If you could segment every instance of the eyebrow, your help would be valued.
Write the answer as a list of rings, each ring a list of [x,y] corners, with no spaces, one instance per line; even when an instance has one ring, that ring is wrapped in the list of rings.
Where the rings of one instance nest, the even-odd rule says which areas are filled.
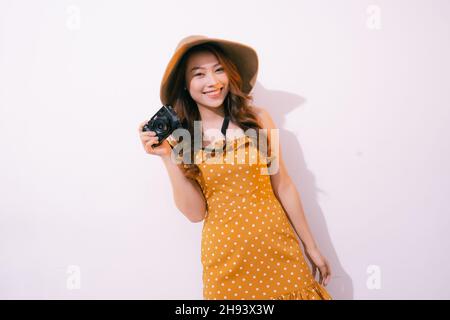
[[[195,66],[197,67],[193,67],[191,70],[191,72],[192,72],[198,69],[205,69],[202,67]],[[218,63],[213,66],[214,67],[218,65],[220,65],[220,63]]]

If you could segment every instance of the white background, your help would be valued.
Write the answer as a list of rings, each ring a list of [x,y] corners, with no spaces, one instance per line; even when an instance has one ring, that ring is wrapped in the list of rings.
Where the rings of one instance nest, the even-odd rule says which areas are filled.
[[[0,0],[0,299],[202,299],[200,244],[202,223],[192,224],[174,206],[169,178],[160,157],[145,154],[137,135],[138,124],[152,116],[160,108],[159,85],[167,63],[180,39],[193,33],[241,42],[257,49],[260,64],[258,80],[254,90],[255,104],[268,109],[281,131],[281,146],[288,170],[299,191],[310,226],[322,252],[331,262],[333,277],[327,288],[334,299],[450,299],[450,238],[449,234],[450,144],[450,0],[383,1],[345,0],[296,1],[129,1],[23,1]],[[76,276],[80,287],[70,286]]]

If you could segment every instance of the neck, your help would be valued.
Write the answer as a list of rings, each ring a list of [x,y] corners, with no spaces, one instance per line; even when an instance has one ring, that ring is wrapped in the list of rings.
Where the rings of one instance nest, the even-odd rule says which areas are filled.
[[[223,105],[219,107],[212,107],[214,108],[204,106],[198,107],[199,112],[200,114],[201,120],[210,123],[212,123],[223,120],[225,116],[224,108]]]
[[[220,130],[225,117],[224,108],[222,104],[220,107],[212,107],[214,108],[203,106],[198,107],[202,124],[202,140],[210,140],[211,133],[208,134],[207,131],[213,128],[219,130]]]

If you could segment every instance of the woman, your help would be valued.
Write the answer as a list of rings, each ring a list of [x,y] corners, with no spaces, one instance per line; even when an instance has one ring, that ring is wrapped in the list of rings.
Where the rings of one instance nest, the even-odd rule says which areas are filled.
[[[151,147],[159,141],[153,132],[141,132],[145,121],[139,127],[140,137],[146,153],[161,156],[170,177],[176,206],[192,222],[204,221],[202,232],[201,261],[203,266],[203,297],[207,299],[332,299],[325,287],[332,276],[328,261],[321,254],[308,227],[298,193],[285,168],[279,149],[275,156],[271,152],[273,132],[277,130],[271,117],[265,109],[251,105],[252,97],[249,93],[254,86],[258,69],[257,53],[251,48],[240,43],[200,36],[191,36],[182,39],[168,65],[162,80],[160,93],[162,104],[173,106],[185,129],[194,137],[194,121],[201,121],[202,132],[221,131],[222,135],[215,139],[210,135],[202,134],[202,148],[195,150],[193,138],[190,143],[191,162],[175,163],[171,157],[172,149],[177,143],[173,138],[164,140],[160,146]],[[253,130],[265,133],[258,139],[267,138],[271,156],[267,156],[247,133]],[[234,151],[245,151],[246,158],[256,150],[256,155],[264,160],[257,163],[243,162],[234,157]],[[305,262],[296,233],[304,245],[307,256],[313,266],[313,274]],[[277,159],[278,169],[272,174],[262,174],[263,170],[273,164],[273,159]],[[214,162],[210,160],[219,156],[229,161]],[[318,268],[320,273],[319,283],[314,279]]]

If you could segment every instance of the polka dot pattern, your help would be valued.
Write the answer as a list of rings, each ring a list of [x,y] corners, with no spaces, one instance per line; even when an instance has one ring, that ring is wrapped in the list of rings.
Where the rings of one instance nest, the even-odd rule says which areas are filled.
[[[312,276],[311,270],[305,261],[298,238],[283,208],[274,194],[269,175],[260,174],[267,164],[251,162],[252,149],[258,151],[246,135],[244,138],[232,139],[232,149],[227,149],[222,156],[235,161],[215,163],[203,161],[199,164],[201,173],[198,180],[207,202],[207,214],[203,223],[201,246],[201,262],[203,266],[203,299],[240,299],[244,300],[259,299],[331,299],[330,295]],[[204,149],[197,154],[207,160],[211,159]],[[245,162],[238,162],[240,149],[245,156]],[[235,151],[233,157],[225,156],[231,150]],[[256,156],[262,156],[256,151]]]

